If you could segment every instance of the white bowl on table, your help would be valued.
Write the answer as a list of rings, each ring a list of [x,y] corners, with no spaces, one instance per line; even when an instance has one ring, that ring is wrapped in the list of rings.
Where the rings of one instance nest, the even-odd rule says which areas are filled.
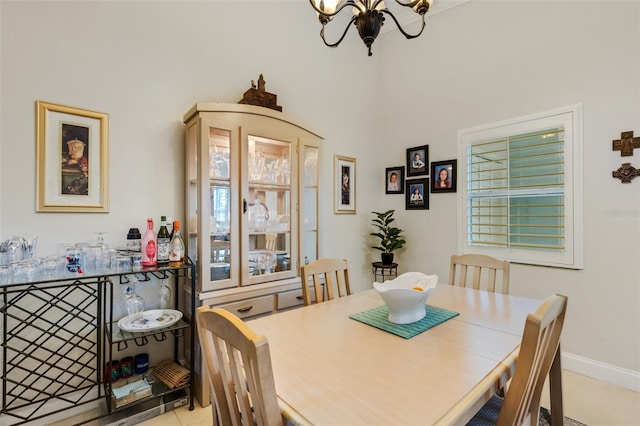
[[[399,276],[392,280],[386,281],[382,283],[374,282],[373,286],[378,292],[389,309],[388,321],[397,324],[406,324],[418,321],[425,317],[426,313],[425,303],[428,297],[437,284],[438,280],[438,275],[427,275],[417,272],[409,272]]]

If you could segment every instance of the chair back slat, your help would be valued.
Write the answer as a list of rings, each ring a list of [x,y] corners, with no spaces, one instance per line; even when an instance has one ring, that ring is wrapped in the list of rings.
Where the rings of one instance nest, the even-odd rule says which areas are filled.
[[[237,426],[281,426],[283,422],[276,394],[268,343],[266,337],[257,335],[238,317],[223,309],[203,306],[198,308],[196,314],[198,333],[212,391],[212,404],[214,424]]]
[[[301,267],[303,298],[305,306],[313,303],[310,288],[310,282],[312,282],[314,287],[315,301],[317,303],[351,294],[348,266],[345,259],[322,258]]]
[[[500,270],[502,279],[500,287],[500,293],[504,294],[508,294],[509,286],[509,272],[510,266],[509,262],[497,259],[489,256],[472,254],[466,255],[451,255],[449,284],[464,287],[470,287],[477,290],[486,290],[492,292],[497,292],[498,274]],[[469,274],[469,268],[472,268],[473,274]],[[472,282],[468,283],[469,275]]]

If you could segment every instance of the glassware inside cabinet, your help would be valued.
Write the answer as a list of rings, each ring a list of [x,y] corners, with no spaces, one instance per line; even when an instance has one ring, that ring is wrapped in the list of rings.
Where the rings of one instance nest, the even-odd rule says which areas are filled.
[[[247,225],[249,233],[249,251],[248,256],[249,276],[253,277],[277,273],[292,270],[289,259],[292,248],[291,233],[291,163],[292,143],[250,136],[248,140],[248,178]]]
[[[208,223],[208,227],[210,238],[210,277],[211,281],[230,279],[231,251],[231,199],[229,162],[230,158],[230,135],[229,131],[209,127],[209,168],[210,190],[210,213]]]
[[[302,193],[301,208],[302,212],[301,221],[302,236],[301,241],[301,258],[311,261],[318,259],[318,207],[317,203],[318,197],[318,158],[319,150],[317,146],[304,145],[302,149],[302,173],[303,177],[302,182]]]

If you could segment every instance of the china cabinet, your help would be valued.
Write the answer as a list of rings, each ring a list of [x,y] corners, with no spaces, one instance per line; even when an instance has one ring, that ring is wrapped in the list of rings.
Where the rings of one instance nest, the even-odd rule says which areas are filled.
[[[319,250],[318,187],[318,166],[321,137],[279,111],[251,105],[212,103],[196,103],[184,116],[185,129],[186,213],[188,219],[184,235],[187,253],[196,265],[197,303],[224,307],[242,318],[266,315],[275,311],[302,305],[300,263],[317,259]],[[204,378],[203,383],[197,384],[196,395],[203,405],[208,404],[208,387]]]

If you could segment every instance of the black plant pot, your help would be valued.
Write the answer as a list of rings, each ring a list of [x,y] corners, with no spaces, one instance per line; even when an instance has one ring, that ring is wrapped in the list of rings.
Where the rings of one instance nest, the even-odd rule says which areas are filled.
[[[382,264],[385,265],[390,265],[393,263],[394,255],[393,253],[386,253],[382,252],[381,255]]]

